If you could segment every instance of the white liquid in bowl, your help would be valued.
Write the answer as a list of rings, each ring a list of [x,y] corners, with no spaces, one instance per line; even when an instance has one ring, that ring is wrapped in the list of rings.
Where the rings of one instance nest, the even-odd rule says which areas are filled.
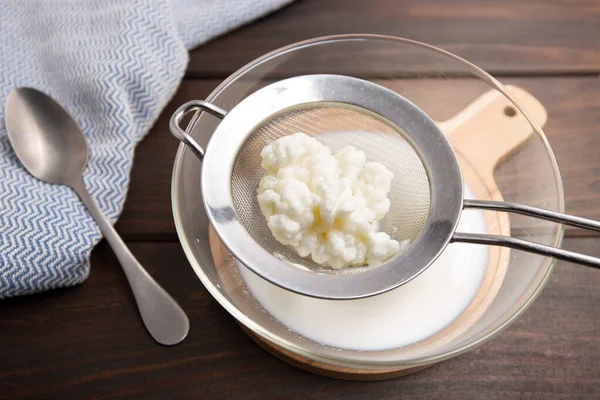
[[[473,299],[483,280],[488,262],[488,250],[486,246],[452,242],[428,269],[408,283],[387,293],[364,299],[339,301],[311,298],[287,291],[268,282],[238,263],[241,274],[252,294],[265,310],[291,330],[314,341],[330,346],[354,350],[380,350],[402,347],[426,339],[446,327],[464,311]],[[464,211],[456,231],[478,233],[487,233],[483,212],[474,210]],[[473,198],[472,192],[465,186],[465,198]]]

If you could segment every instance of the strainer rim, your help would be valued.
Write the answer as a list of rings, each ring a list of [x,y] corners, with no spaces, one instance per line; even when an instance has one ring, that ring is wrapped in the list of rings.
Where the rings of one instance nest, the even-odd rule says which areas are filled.
[[[369,81],[342,75],[315,74],[292,77],[271,84],[255,92],[243,100],[226,115],[214,131],[205,152],[201,181],[203,200],[208,217],[218,236],[235,258],[255,273],[272,283],[291,291],[316,298],[348,300],[374,296],[396,288],[412,280],[433,263],[449,243],[458,223],[463,205],[463,182],[459,164],[451,145],[431,118],[406,98],[384,87]],[[236,211],[231,186],[232,173],[239,152],[247,138],[268,118],[296,106],[322,102],[345,104],[376,114],[401,132],[420,158],[428,174],[431,192],[429,216],[422,232],[406,250],[382,265],[359,274],[342,276],[321,274],[296,268],[267,251],[255,241],[244,227]]]

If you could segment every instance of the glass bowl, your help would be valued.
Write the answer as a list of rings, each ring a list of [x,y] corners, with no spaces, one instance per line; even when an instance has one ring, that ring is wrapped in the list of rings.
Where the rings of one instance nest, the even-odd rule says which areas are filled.
[[[213,255],[220,249],[211,248],[209,223],[204,210],[200,186],[201,162],[182,144],[176,156],[172,185],[172,204],[177,231],[188,260],[205,287],[222,306],[252,333],[292,354],[323,364],[370,371],[406,369],[426,366],[460,354],[471,349],[498,334],[524,312],[542,290],[555,264],[551,258],[511,250],[504,277],[499,283],[493,298],[467,328],[440,341],[424,341],[398,348],[376,351],[356,351],[326,346],[292,332],[271,316],[253,297],[246,287],[235,262],[220,259],[228,255]],[[314,39],[294,44],[274,51],[248,64],[226,79],[206,100],[226,110],[231,109],[248,95],[274,81],[293,76],[318,73],[342,74],[373,81],[402,95],[417,105],[436,121],[447,121],[484,93],[496,90],[514,107],[504,109],[508,116],[517,110],[526,113],[495,79],[473,65],[440,49],[410,40],[376,35],[342,35]],[[542,207],[564,213],[563,188],[555,158],[544,134],[536,123],[530,121],[533,135],[494,170],[494,177],[504,200]],[[510,215],[510,235],[560,247],[564,233],[561,226],[547,222]],[[199,117],[191,133],[200,144],[206,146],[219,120],[204,114]]]

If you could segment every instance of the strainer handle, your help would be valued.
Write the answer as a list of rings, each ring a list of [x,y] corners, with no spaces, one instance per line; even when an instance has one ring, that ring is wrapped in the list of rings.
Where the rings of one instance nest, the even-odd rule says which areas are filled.
[[[593,220],[552,211],[532,206],[516,203],[500,201],[493,201],[469,199],[465,199],[463,203],[463,208],[490,210],[497,211],[514,213],[533,217],[572,226],[596,231],[600,232],[600,221]]]
[[[194,128],[202,112],[206,112],[222,120],[227,114],[227,112],[211,103],[200,100],[193,100],[184,104],[177,109],[172,116],[169,123],[169,127],[172,134],[183,143],[190,148],[195,155],[201,160],[204,158],[204,149],[190,134]],[[181,125],[181,121],[183,117],[192,111],[195,112],[187,126],[184,129]]]
[[[590,256],[538,243],[516,238],[498,235],[467,233],[455,232],[451,241],[469,243],[500,246],[506,247],[551,257],[561,260],[580,264],[595,268],[600,269],[600,258]],[[515,203],[507,202],[464,199],[463,208],[491,210],[505,212],[510,212],[542,219],[577,227],[596,231],[600,231],[600,222],[588,219],[565,214],[531,206]]]

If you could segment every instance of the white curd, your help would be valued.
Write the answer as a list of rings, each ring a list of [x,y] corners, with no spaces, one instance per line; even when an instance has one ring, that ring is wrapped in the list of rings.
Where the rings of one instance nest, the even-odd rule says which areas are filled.
[[[324,145],[314,138],[302,133],[296,133],[271,142],[261,151],[262,165],[266,173],[260,183],[256,196],[262,212],[273,235],[280,243],[294,247],[301,257],[311,257],[314,262],[337,269],[350,266],[368,265],[373,266],[384,262],[399,251],[401,244],[384,232],[377,232],[376,223],[388,212],[390,205],[388,195],[394,174],[380,163],[367,161],[364,153],[351,146],[345,146],[334,154]]]

